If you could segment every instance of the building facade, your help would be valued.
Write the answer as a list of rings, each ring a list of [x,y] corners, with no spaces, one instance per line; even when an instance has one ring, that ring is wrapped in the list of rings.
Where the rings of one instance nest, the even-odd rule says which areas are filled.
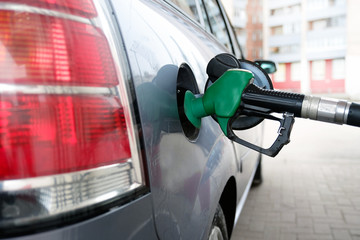
[[[247,3],[246,10],[247,14],[246,33],[247,38],[246,39],[246,46],[248,50],[246,56],[247,59],[251,60],[262,59],[263,57],[263,0],[249,0]]]
[[[223,3],[230,18],[236,34],[243,51],[245,58],[250,60],[263,59],[263,15],[264,17],[263,8],[263,0],[222,0]]]
[[[278,72],[272,76],[275,88],[297,92],[310,93],[344,93],[353,98],[360,99],[360,82],[357,71],[360,60],[360,29],[357,25],[360,21],[360,0],[355,0],[222,0],[231,19],[240,42],[245,49],[245,57],[250,60],[263,59],[273,60],[278,63]]]
[[[239,42],[242,48],[242,50],[245,56],[247,56],[246,39],[247,41],[247,17],[248,15],[246,9],[247,4],[248,0],[222,0],[223,4],[228,15],[230,19],[236,35]]]
[[[267,57],[272,60],[278,63],[278,72],[273,76],[274,84],[276,88],[308,93],[345,93],[345,89],[347,36],[347,5],[346,0],[293,0],[289,1],[279,0],[265,0],[267,5],[267,11],[265,11],[266,24],[263,29],[268,33],[265,47]]]

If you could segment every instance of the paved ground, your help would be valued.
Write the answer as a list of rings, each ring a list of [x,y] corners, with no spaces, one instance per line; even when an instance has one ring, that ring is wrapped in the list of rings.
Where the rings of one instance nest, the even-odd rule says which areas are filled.
[[[276,158],[263,158],[263,184],[251,189],[244,208],[231,240],[250,239],[282,239],[286,240],[319,239],[360,239],[360,128],[321,123],[309,120],[296,119],[290,144],[286,146]],[[266,129],[266,143],[269,139],[269,123]]]

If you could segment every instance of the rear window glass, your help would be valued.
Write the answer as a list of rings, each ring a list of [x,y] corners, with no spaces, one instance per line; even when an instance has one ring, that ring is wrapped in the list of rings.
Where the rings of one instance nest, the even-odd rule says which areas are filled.
[[[205,0],[205,7],[207,11],[212,31],[212,32],[218,40],[230,50],[231,48],[231,43],[230,38],[228,34],[226,25],[220,9],[216,1],[214,0]]]
[[[186,13],[193,19],[198,22],[200,22],[200,20],[197,3],[196,0],[169,0],[176,5]]]
[[[177,6],[185,12],[189,17],[198,22],[205,28],[205,30],[211,33],[226,47],[230,50],[231,49],[231,43],[230,38],[228,34],[226,24],[218,4],[217,4],[216,0],[207,0],[203,1],[195,0],[168,0]]]

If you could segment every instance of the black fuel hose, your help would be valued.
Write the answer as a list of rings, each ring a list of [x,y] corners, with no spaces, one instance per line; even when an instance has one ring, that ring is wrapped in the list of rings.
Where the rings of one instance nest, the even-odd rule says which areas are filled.
[[[347,120],[346,124],[354,126],[360,126],[360,104],[356,103],[351,103],[349,110],[349,112],[347,116]]]
[[[293,113],[295,117],[308,118],[314,120],[340,124],[345,124],[360,127],[360,104],[346,101],[333,99],[310,96],[302,94],[292,93],[282,91],[268,90],[262,89],[251,83],[244,91],[241,98],[245,108],[252,108],[252,106],[258,107],[270,110],[272,112],[284,113],[285,112]]]
[[[315,120],[333,123],[350,125],[360,127],[360,104],[346,101],[333,99],[310,96],[302,94],[292,93],[260,88],[254,84],[250,84],[243,92],[241,98],[244,109],[251,111],[255,107],[262,108],[264,113],[273,112],[285,113],[286,112],[294,114],[295,117],[307,118]],[[243,69],[251,71],[254,75],[254,83],[262,83],[270,81],[269,78],[259,65],[244,60],[240,60],[228,53],[223,53],[216,56],[209,61],[206,71],[211,82],[215,82],[223,74],[230,69]]]

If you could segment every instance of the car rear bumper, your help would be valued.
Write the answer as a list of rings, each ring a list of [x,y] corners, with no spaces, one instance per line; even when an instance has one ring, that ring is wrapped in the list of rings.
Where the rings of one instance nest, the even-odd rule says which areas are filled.
[[[65,239],[67,240],[72,239],[87,239],[85,240],[94,239],[157,239],[157,238],[154,226],[151,201],[151,192],[127,204],[91,219],[79,223],[53,230],[36,234],[13,238],[12,239],[26,240]]]

